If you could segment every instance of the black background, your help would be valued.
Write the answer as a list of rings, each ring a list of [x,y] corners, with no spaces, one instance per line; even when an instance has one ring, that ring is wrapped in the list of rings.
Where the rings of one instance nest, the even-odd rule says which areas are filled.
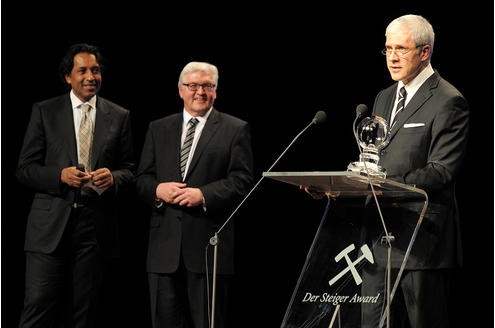
[[[69,45],[80,41],[98,45],[108,62],[100,95],[131,110],[133,130],[138,157],[149,121],[181,110],[182,103],[177,93],[177,80],[181,69],[188,61],[207,61],[219,66],[220,76],[216,108],[249,121],[251,125],[256,174],[258,180],[296,135],[308,124],[318,110],[325,110],[329,116],[326,124],[311,127],[290,149],[272,171],[341,171],[358,156],[351,129],[356,106],[362,102],[371,109],[376,92],[392,83],[382,54],[385,26],[395,17],[409,13],[421,14],[431,21],[436,33],[432,66],[464,94],[471,106],[472,130],[468,154],[458,185],[466,265],[456,278],[456,289],[452,297],[458,327],[465,318],[485,327],[493,325],[493,6],[488,0],[481,5],[472,0],[453,7],[452,2],[413,5],[408,2],[369,2],[368,7],[352,2],[315,5],[310,2],[261,4],[244,2],[216,7],[214,3],[150,4],[145,2],[109,4],[88,2],[56,4],[43,1],[32,3],[11,0],[2,2],[2,162],[2,324],[6,327],[16,326],[22,305],[24,266],[23,242],[25,222],[33,194],[15,181],[14,173],[32,103],[63,93],[66,88],[57,75],[58,63]],[[276,327],[280,325],[325,205],[325,201],[315,201],[292,186],[265,179],[235,216],[237,265],[235,306],[236,327]],[[108,305],[100,317],[101,327],[150,327],[145,267],[148,216],[144,206],[132,197],[122,210],[122,259],[111,264],[112,279],[107,282],[102,299]]]

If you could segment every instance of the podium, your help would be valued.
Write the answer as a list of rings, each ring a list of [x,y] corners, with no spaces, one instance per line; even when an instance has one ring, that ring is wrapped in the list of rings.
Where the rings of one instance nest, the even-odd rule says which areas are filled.
[[[380,177],[368,177],[356,172],[264,172],[262,176],[291,185],[308,187],[327,196],[327,205],[321,219],[282,322],[281,328],[362,328],[361,312],[367,309],[380,309],[375,322],[366,322],[366,327],[388,327],[392,302],[402,273],[410,262],[420,261],[428,250],[413,247],[428,204],[428,196],[424,190]],[[370,272],[377,272],[378,268],[385,273],[376,284],[376,274],[372,283]]]

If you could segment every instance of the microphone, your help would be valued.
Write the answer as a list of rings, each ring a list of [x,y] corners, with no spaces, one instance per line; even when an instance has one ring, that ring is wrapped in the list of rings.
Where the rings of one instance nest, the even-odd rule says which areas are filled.
[[[361,148],[359,145],[359,140],[357,128],[357,123],[358,119],[365,115],[365,114],[368,110],[368,109],[367,105],[363,104],[359,104],[356,108],[356,117],[353,123],[353,130],[354,136],[358,146],[360,154],[361,152]]]
[[[358,134],[357,123],[360,118],[365,115],[365,114],[368,110],[368,107],[364,104],[359,104],[356,108],[356,116],[353,122],[352,129],[353,127],[353,133],[359,152],[359,161],[355,162],[351,162],[348,166],[348,171],[361,172],[363,171],[363,164],[366,171],[368,174],[368,170],[365,163],[364,164],[363,156],[363,152],[361,148]]]
[[[363,104],[359,104],[356,108],[356,116],[359,117],[364,115],[368,110],[368,109],[367,105]]]
[[[315,115],[312,121],[296,136],[275,161],[266,172],[270,172],[273,168],[293,144],[308,128],[314,124],[319,124],[325,122],[327,115],[325,111],[318,111]],[[216,233],[210,240],[210,244],[215,245],[216,243],[216,235],[219,234],[237,211],[247,199],[250,195],[257,187],[263,179],[264,177],[263,175],[254,186],[235,209],[220,228]]]
[[[75,208],[76,208],[80,207],[80,203],[79,205],[78,203],[80,196],[82,187],[80,187],[75,191],[74,195],[74,199],[72,207]],[[82,172],[85,172],[85,167],[83,164],[79,163],[76,165],[76,169]]]
[[[327,115],[325,111],[318,111],[315,115],[315,116],[312,121],[313,124],[317,124],[324,123],[326,121],[327,117]]]
[[[261,182],[264,177],[263,175],[247,194],[233,211],[214,235],[210,238],[209,242],[206,246],[206,257],[207,255],[207,250],[210,245],[214,247],[213,260],[213,283],[212,281],[211,310],[208,303],[209,318],[210,322],[210,328],[214,328],[215,319],[214,321],[215,313],[216,293],[217,249],[219,241],[219,234],[230,221],[235,214]],[[270,167],[266,172],[270,172],[273,168],[293,144],[310,126],[322,123],[326,121],[327,115],[325,111],[318,111],[311,122],[295,137]],[[207,280],[208,282],[208,267],[206,267]],[[205,262],[208,263],[207,259]],[[209,292],[209,287],[207,289]],[[210,294],[208,298],[210,299]]]
[[[83,164],[79,163],[76,165],[76,169],[80,171],[85,172],[85,166]]]

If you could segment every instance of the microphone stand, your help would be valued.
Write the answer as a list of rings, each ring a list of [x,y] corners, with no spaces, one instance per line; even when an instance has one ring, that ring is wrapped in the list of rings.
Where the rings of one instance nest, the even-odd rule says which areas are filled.
[[[219,240],[218,236],[231,219],[252,193],[258,186],[264,178],[263,174],[262,176],[258,181],[251,189],[218,230],[210,239],[206,247],[211,245],[214,249],[213,256],[213,269],[212,288],[211,303],[210,328],[214,328],[215,318],[216,289],[217,267],[218,246]],[[266,172],[270,172],[292,145],[308,128],[314,124],[323,123],[326,119],[326,113],[322,111],[316,112],[316,114],[314,119],[296,136],[275,161]],[[208,273],[208,269],[206,272]]]
[[[368,183],[371,188],[372,194],[380,216],[381,222],[385,235],[381,238],[381,242],[387,244],[387,262],[386,273],[387,271],[386,280],[386,309],[385,314],[387,321],[386,327],[390,328],[390,316],[391,294],[390,288],[391,284],[391,258],[392,242],[396,239],[392,234],[388,232],[377,196],[376,195],[372,180],[371,181],[370,173],[365,160],[362,160],[366,172],[366,176]],[[353,123],[353,133],[357,143],[361,159],[363,153],[360,145],[357,131],[356,124],[359,118],[364,114],[366,107],[360,107],[361,105],[358,106],[359,109],[357,113],[356,117]],[[379,326],[380,328],[383,327],[383,318],[382,316]]]

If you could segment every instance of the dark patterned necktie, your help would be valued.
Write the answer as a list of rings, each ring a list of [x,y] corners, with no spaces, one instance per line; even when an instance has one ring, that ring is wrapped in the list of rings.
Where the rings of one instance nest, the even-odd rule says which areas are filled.
[[[403,109],[405,105],[405,102],[407,94],[405,87],[404,86],[400,89],[399,94],[399,99],[393,120],[391,125],[391,129],[394,126],[397,121],[397,118],[399,114]]]
[[[193,117],[189,121],[189,127],[187,131],[185,139],[181,149],[180,156],[180,163],[181,177],[184,178],[185,170],[189,155],[194,137],[194,135],[197,122],[198,124],[198,119]]]
[[[86,171],[89,172],[91,169],[91,162],[90,157],[92,144],[93,134],[93,126],[90,115],[91,107],[89,104],[84,104],[82,110],[82,114],[80,126],[79,131],[79,149],[80,157],[79,162],[84,165]]]

